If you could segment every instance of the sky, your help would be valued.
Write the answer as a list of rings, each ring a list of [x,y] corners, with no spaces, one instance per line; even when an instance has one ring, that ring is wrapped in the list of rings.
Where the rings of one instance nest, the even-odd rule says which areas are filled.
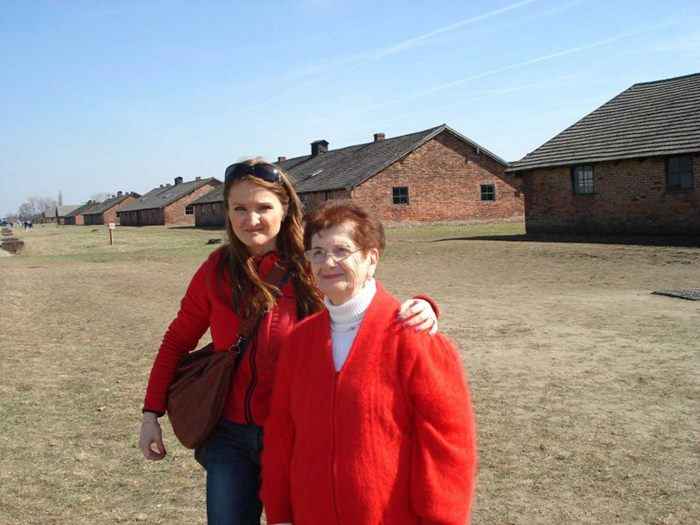
[[[633,84],[700,72],[700,2],[689,0],[643,0],[353,1],[349,0],[249,1],[48,1],[0,0],[0,216],[15,211],[28,196],[56,197],[61,190],[64,204],[80,204],[98,193],[143,192],[175,178],[222,177],[225,165],[254,155],[273,160],[307,154],[313,140],[327,139],[331,149],[371,141],[373,133],[384,132],[388,138],[425,129],[444,123],[508,161],[517,160]]]

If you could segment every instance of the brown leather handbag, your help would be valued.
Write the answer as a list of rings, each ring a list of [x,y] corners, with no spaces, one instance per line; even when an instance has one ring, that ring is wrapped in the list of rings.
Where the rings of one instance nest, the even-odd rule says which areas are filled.
[[[252,319],[245,319],[240,322],[237,341],[227,351],[216,351],[211,343],[200,349],[187,354],[178,365],[174,378],[168,390],[167,411],[174,433],[183,446],[193,449],[202,444],[210,435],[221,418],[235,373],[260,321],[260,317]],[[279,265],[275,265],[266,278],[266,282],[280,287],[287,278],[286,270]]]

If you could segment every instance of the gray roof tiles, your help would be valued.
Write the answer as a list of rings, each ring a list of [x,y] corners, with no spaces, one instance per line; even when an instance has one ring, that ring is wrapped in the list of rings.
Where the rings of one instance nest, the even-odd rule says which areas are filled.
[[[511,172],[537,168],[621,159],[685,153],[700,151],[700,73],[650,82],[635,84],[519,160],[508,166]]]
[[[283,168],[289,176],[297,192],[302,193],[352,188],[362,183],[402,158],[441,133],[446,132],[477,149],[501,165],[506,166],[506,161],[442,123],[438,126],[421,131],[378,141],[349,146],[324,152],[315,156],[309,155],[300,156],[275,163]],[[196,200],[192,204],[203,204],[223,201],[223,186]]]
[[[446,132],[486,154],[495,161],[505,166],[507,162],[493,153],[447,126],[443,124],[432,128],[405,135],[329,151],[313,157],[309,156],[302,162],[289,169],[290,176],[294,178],[296,190],[300,193],[352,188],[357,186],[401,159],[441,133]]]
[[[98,203],[90,201],[86,203],[74,209],[74,210],[67,214],[67,216],[71,217],[76,216],[82,214],[86,211],[87,211]]]
[[[114,196],[100,203],[93,204],[92,206],[85,210],[80,213],[83,215],[98,215],[103,213],[115,206],[117,206],[128,198],[132,196],[138,196],[138,194],[127,193],[120,196]]]
[[[224,183],[215,188],[198,199],[197,199],[191,203],[192,205],[214,203],[223,201]]]
[[[135,201],[128,204],[122,207],[119,212],[135,211],[147,209],[162,208],[171,204],[207,184],[221,184],[216,178],[207,178],[205,179],[184,182],[155,188],[145,194]]]

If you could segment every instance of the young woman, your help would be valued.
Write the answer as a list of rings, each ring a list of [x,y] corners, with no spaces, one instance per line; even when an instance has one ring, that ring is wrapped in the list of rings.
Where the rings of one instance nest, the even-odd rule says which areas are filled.
[[[439,334],[433,337],[397,326],[395,320],[399,305],[373,277],[385,243],[382,225],[351,203],[327,206],[311,214],[306,223],[305,244],[316,282],[326,298],[324,310],[300,322],[288,336],[281,355],[263,452],[262,496],[270,525],[339,525],[423,524],[464,525],[469,518],[476,462],[475,432],[470,398],[458,356],[450,340]]]
[[[167,392],[177,366],[183,356],[195,348],[202,335],[209,329],[215,347],[224,351],[237,339],[237,328],[242,318],[264,314],[235,375],[221,421],[209,439],[195,451],[195,457],[207,472],[207,516],[210,525],[259,525],[262,506],[258,498],[263,427],[268,417],[270,399],[279,349],[295,324],[303,318],[321,309],[323,304],[304,257],[301,203],[287,177],[279,167],[262,162],[248,161],[229,166],[225,174],[224,197],[228,245],[214,251],[196,272],[181,302],[180,310],[166,332],[152,368],[145,398],[139,445],[146,459],[159,460],[167,455],[158,420],[166,411]],[[421,330],[435,330],[435,317],[431,303],[418,299],[406,302],[401,312],[404,322]],[[288,273],[288,280],[278,289],[263,281],[276,263],[283,265]]]

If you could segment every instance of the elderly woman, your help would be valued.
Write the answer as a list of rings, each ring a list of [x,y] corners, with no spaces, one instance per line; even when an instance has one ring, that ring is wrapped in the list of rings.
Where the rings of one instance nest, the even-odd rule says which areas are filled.
[[[400,326],[394,321],[400,305],[373,277],[385,243],[382,225],[353,204],[337,204],[320,209],[307,217],[304,240],[306,253],[319,289],[325,296],[325,309],[296,326],[282,349],[264,442],[262,496],[269,524],[317,525],[322,524],[381,525],[439,524],[462,525],[468,521],[474,485],[476,462],[475,429],[469,394],[456,351],[448,339],[442,335],[430,336]]]

